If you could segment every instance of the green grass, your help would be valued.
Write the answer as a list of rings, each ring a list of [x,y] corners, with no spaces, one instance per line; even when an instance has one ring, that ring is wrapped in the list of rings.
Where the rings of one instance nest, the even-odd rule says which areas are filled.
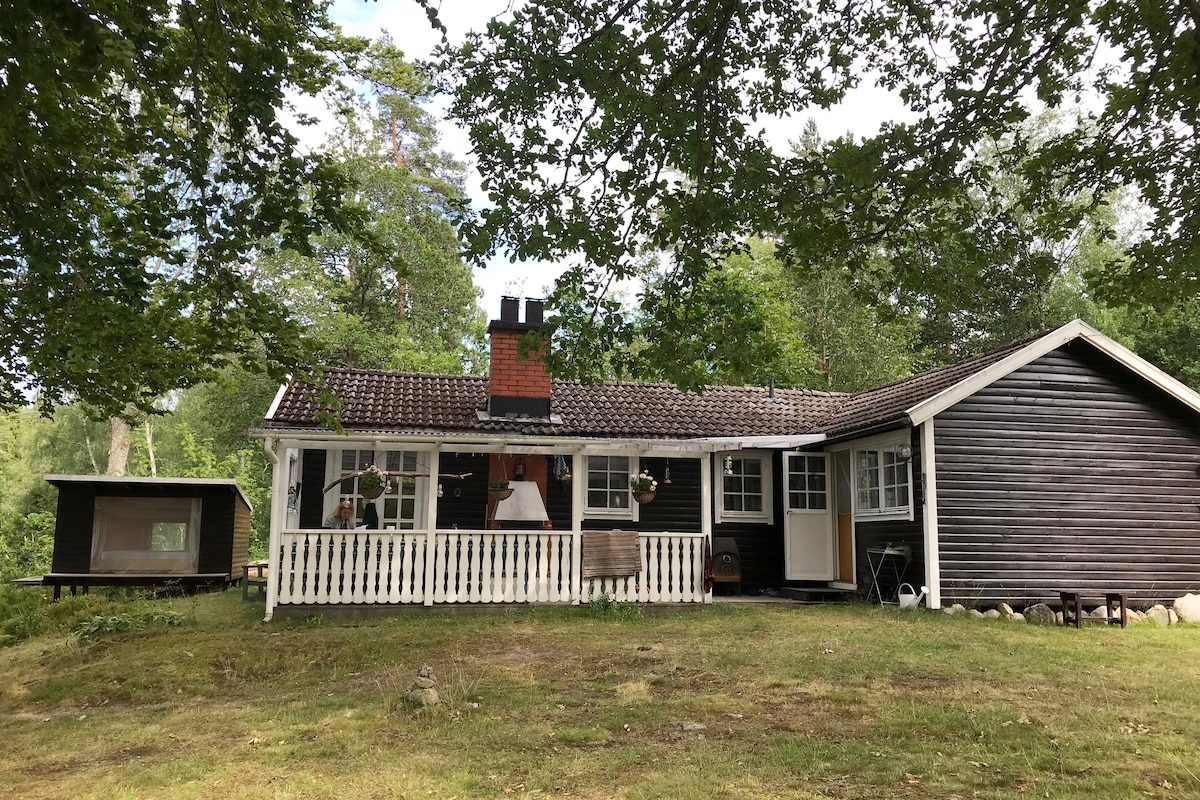
[[[489,615],[416,614],[362,621],[330,619],[259,621],[263,608],[232,593],[166,601],[74,600],[46,613],[61,617],[60,630],[102,616],[156,617],[145,606],[178,612],[184,625],[102,633],[92,640],[55,632],[0,650],[0,785],[8,796],[122,798],[463,798],[514,797],[629,798],[1049,798],[1199,797],[1195,743],[1200,740],[1200,629],[1194,626],[1072,629],[1034,627],[858,606],[805,608],[717,606],[691,612],[638,614],[622,609],[516,609]],[[431,710],[414,709],[400,697],[424,663],[433,667],[444,702]]]

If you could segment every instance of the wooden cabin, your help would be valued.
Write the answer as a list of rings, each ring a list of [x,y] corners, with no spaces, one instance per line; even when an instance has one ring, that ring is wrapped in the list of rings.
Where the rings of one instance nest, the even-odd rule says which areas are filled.
[[[74,593],[79,586],[151,586],[169,583],[187,586],[216,586],[240,580],[248,557],[251,505],[235,480],[186,478],[155,478],[79,475],[46,475],[45,480],[58,488],[59,494],[51,573],[42,576],[41,584],[54,586],[56,599],[65,585]]]
[[[521,341],[543,332],[541,306],[530,300],[523,323],[511,298],[491,325],[491,369],[488,377],[325,369],[319,380],[340,402],[341,430],[325,427],[329,411],[305,379],[281,388],[257,436],[267,439],[275,464],[267,612],[311,613],[328,606],[586,601],[599,594],[639,602],[711,602],[718,556],[736,567],[719,591],[857,595],[878,602],[897,602],[901,585],[928,586],[928,606],[1025,604],[1056,599],[1062,592],[1123,593],[1136,605],[1148,605],[1200,590],[1200,395],[1080,320],[974,358],[855,394],[761,387],[710,387],[700,395],[661,384],[613,382],[590,385],[552,379],[536,356],[522,358]],[[587,577],[587,531],[637,532],[643,563],[635,576]],[[506,479],[536,483],[547,522],[509,523],[490,498],[489,484]],[[322,523],[344,497],[362,518],[368,503],[378,504],[369,530],[322,531]],[[371,464],[400,476],[378,500],[367,500],[352,477]],[[659,480],[651,500],[639,498],[630,478],[645,471]]]

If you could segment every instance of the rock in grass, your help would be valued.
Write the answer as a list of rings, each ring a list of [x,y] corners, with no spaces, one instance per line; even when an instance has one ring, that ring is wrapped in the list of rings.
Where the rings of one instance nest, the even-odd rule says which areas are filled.
[[[1174,601],[1173,606],[1180,620],[1184,622],[1200,622],[1200,595],[1189,593],[1178,598]]]
[[[1167,609],[1162,604],[1156,604],[1145,612],[1146,621],[1153,622],[1165,626],[1170,625],[1170,616]]]
[[[997,619],[1004,615],[998,610],[996,609],[990,609],[982,614],[983,617],[989,619]]]
[[[1023,612],[1026,621],[1033,624],[1052,625],[1056,623],[1056,612],[1045,603],[1037,603],[1025,608]]]
[[[421,667],[413,684],[402,695],[405,700],[423,707],[439,704],[440,699],[436,686],[436,681],[430,667],[426,665]]]
[[[1004,602],[1000,602],[996,608],[999,613],[999,615],[1005,618],[1011,618],[1015,612],[1010,605]]]
[[[980,619],[985,618],[985,614],[984,614],[977,609],[972,608],[967,612],[969,617]]]

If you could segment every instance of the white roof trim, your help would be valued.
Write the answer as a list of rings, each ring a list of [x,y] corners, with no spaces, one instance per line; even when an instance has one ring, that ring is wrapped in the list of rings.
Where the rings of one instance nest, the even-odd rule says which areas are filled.
[[[299,444],[309,442],[340,448],[350,443],[369,442],[378,447],[389,444],[440,445],[453,452],[486,452],[555,453],[635,451],[641,453],[689,452],[694,453],[723,452],[744,449],[791,449],[825,441],[828,437],[824,434],[721,437],[701,437],[686,439],[611,438],[580,436],[527,435],[482,431],[477,432],[465,431],[411,433],[349,430],[340,435],[328,430],[296,429],[260,429],[249,432],[250,438],[269,439]]]
[[[283,397],[291,382],[292,376],[289,375],[287,381],[281,385],[265,416],[264,420],[273,420],[275,414],[281,402]]]
[[[1034,341],[997,362],[908,409],[906,413],[913,426],[919,425],[998,380],[1075,339],[1083,339],[1119,363],[1193,409],[1200,412],[1200,394],[1081,320],[1077,319]]]
[[[695,442],[710,445],[713,452],[720,452],[747,449],[791,449],[821,442],[827,439],[826,434],[805,434],[801,435],[781,436],[762,435],[756,436],[714,437],[704,437],[691,440]]]

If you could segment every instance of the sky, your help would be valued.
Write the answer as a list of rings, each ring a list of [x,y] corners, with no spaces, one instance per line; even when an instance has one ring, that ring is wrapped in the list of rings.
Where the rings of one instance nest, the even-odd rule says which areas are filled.
[[[376,39],[385,30],[407,57],[414,60],[426,57],[440,41],[440,34],[431,29],[423,9],[413,0],[335,0],[330,10],[331,19],[349,34]],[[791,140],[798,139],[807,119],[813,117],[823,137],[830,138],[849,132],[859,137],[876,133],[883,122],[905,117],[905,108],[897,98],[874,86],[854,91],[847,102],[836,108],[795,118],[766,120],[763,124],[768,142],[778,150],[786,150]],[[502,258],[494,258],[486,268],[475,270],[475,282],[483,291],[482,306],[489,316],[498,316],[500,296],[505,295],[540,297],[566,265],[536,264],[513,264]],[[452,43],[459,42],[468,31],[483,29],[494,15],[505,13],[516,0],[440,0],[440,15]],[[442,147],[468,165],[467,188],[474,205],[479,208],[486,203],[474,165],[466,132],[444,121],[440,126]],[[300,134],[303,141],[315,147],[332,128],[331,121]],[[302,110],[325,119],[331,117],[318,103],[304,105]],[[439,120],[443,117],[444,106],[436,104],[429,109]]]

